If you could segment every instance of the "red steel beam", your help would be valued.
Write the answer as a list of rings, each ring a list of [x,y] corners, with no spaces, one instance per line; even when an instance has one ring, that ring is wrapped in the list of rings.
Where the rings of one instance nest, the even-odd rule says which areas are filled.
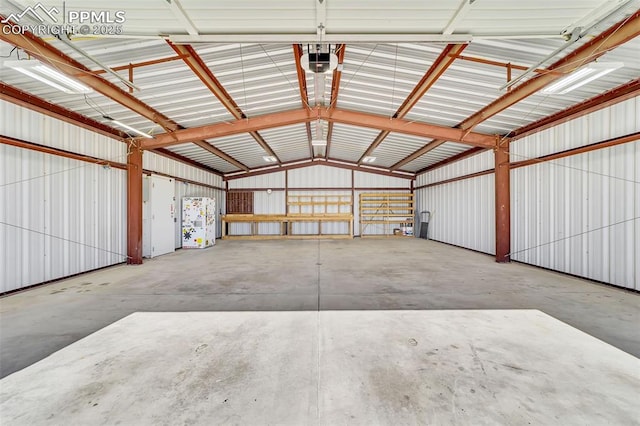
[[[336,109],[332,110],[320,109],[319,114],[320,118],[330,121],[364,127],[374,128],[391,132],[395,132],[437,139],[443,139],[447,140],[475,146],[481,146],[485,148],[494,148],[497,136],[471,132],[466,132],[460,129],[453,128],[425,123],[411,121],[399,118],[391,119],[387,117],[368,113]]]
[[[235,119],[242,119],[247,117],[218,80],[192,46],[188,45],[176,45],[167,40],[167,42],[174,50],[178,54],[182,56],[184,61],[194,73],[216,97],[228,111],[232,114]],[[267,154],[276,158],[277,163],[281,162],[279,158],[267,143],[257,131],[249,132],[251,135]]]
[[[393,118],[403,118],[410,110],[424,95],[448,68],[455,60],[455,56],[460,54],[466,48],[467,44],[448,44],[443,50],[422,78],[401,105],[393,116]],[[390,132],[388,131],[382,131],[374,140],[359,159],[357,163],[361,163],[365,157],[370,156],[376,148],[380,145]]]
[[[119,71],[126,70],[131,68],[136,69],[134,68],[149,66],[183,59],[183,55],[174,56],[139,62],[109,68],[113,71]],[[102,74],[108,71],[102,69],[92,71],[93,74]]]
[[[615,88],[611,90],[581,102],[566,109],[519,128],[515,130],[508,135],[512,140],[521,138],[528,135],[568,121],[632,98],[640,95],[640,78],[638,78]]]
[[[154,149],[204,139],[208,139],[249,132],[262,129],[279,127],[319,119],[340,123],[432,138],[444,139],[465,144],[487,148],[494,148],[497,136],[471,132],[466,132],[460,129],[400,119],[390,119],[384,116],[361,112],[336,109],[314,108],[312,109],[301,109],[268,114],[251,118],[179,130],[174,132],[156,135],[153,139],[145,139],[141,141],[142,149]]]
[[[6,136],[0,135],[0,143],[21,148],[58,156],[102,166],[107,166],[123,170],[127,170],[127,165],[123,163],[115,162],[94,157],[83,155],[60,149],[42,145]]]
[[[142,264],[143,247],[142,244],[142,228],[143,182],[143,162],[142,158],[143,152],[136,143],[131,143],[127,159],[127,259],[127,263],[132,264]]]
[[[536,92],[566,74],[587,63],[594,61],[608,51],[615,48],[640,35],[640,9],[628,18],[614,25],[577,49],[550,66],[548,71],[560,71],[540,74],[521,84],[497,99],[462,122],[458,127],[464,130],[471,130],[477,125]]]
[[[441,139],[437,139],[431,141],[412,153],[402,159],[390,167],[390,170],[396,170],[406,164],[420,157],[430,151],[436,148],[447,141]]]
[[[297,75],[299,92],[302,105],[303,108],[308,107],[308,92],[305,72],[301,65],[301,57],[303,54],[303,50],[301,44],[293,44],[293,52]],[[305,123],[307,136],[307,141],[310,154],[310,158],[314,158],[314,152],[312,142],[312,136],[310,122]]]
[[[510,175],[509,140],[507,139],[498,145],[494,151],[495,157],[495,177],[494,181],[495,191],[495,230],[496,234],[495,241],[496,262],[503,263],[510,261],[510,238],[511,234],[510,217]]]
[[[406,179],[413,179],[415,174],[405,174],[381,169],[377,168],[363,167],[355,163],[330,159],[328,160],[317,158],[314,160],[306,160],[302,162],[299,160],[288,163],[283,163],[283,165],[278,167],[268,166],[264,168],[257,168],[245,173],[241,173],[230,175],[225,175],[224,180],[226,181],[248,177],[302,168],[318,165],[324,165],[349,170],[360,171],[369,173]]]
[[[43,114],[81,127],[122,141],[129,136],[126,133],[73,111],[47,101],[41,98],[23,91],[19,89],[0,82],[0,98],[7,101],[38,112]]]
[[[87,86],[153,122],[157,123],[167,131],[173,131],[179,128],[178,124],[135,97],[99,75],[95,75],[92,71],[79,62],[73,59],[28,31],[23,34],[13,34],[11,28],[16,24],[8,23],[0,23],[0,39],[26,51],[46,64],[50,64],[63,73],[81,80]]]
[[[333,72],[329,109],[337,107],[337,103],[339,91],[342,72],[336,68]],[[330,151],[333,133],[333,122],[329,122],[327,133],[327,144],[325,150],[325,159],[329,158]],[[338,44],[336,47],[336,54],[338,58],[338,62],[339,66],[343,64],[346,50],[346,44]]]

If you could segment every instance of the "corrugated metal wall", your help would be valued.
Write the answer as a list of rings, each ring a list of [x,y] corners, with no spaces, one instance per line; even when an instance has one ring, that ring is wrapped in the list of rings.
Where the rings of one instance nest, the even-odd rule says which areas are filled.
[[[126,172],[124,171],[5,145],[0,145],[0,244],[0,293],[82,272],[126,261]]]
[[[0,144],[0,240],[0,293],[126,261],[126,172],[115,168],[107,168],[89,163]],[[126,145],[118,141],[62,121],[4,101],[0,101],[0,134],[38,144],[121,163],[126,163]],[[146,169],[222,188],[221,177],[176,161],[146,152],[143,157]],[[215,196],[224,212],[224,191],[181,182],[175,186],[183,185],[176,194]]]
[[[493,174],[415,190],[417,216],[424,211],[431,211],[431,219],[429,225],[429,238],[435,240],[491,254],[495,254],[494,183],[494,176]],[[416,187],[452,178],[493,168],[494,160],[492,151],[488,151],[417,176],[416,181]]]
[[[640,290],[640,187],[640,142],[633,142],[540,164],[512,170],[512,259],[629,288]],[[512,162],[586,145],[640,131],[640,96],[516,141],[511,145]]]
[[[351,196],[352,174],[351,170],[322,165],[316,165],[303,168],[289,170],[285,179],[285,172],[277,172],[245,178],[229,180],[229,189],[254,189],[254,213],[259,214],[282,214],[286,213],[285,182],[288,182],[288,195],[329,195],[333,196],[344,195]],[[353,181],[356,188],[366,188],[355,192],[354,209],[354,234],[359,235],[358,197],[361,192],[395,192],[410,191],[411,180],[357,171],[353,173]],[[348,232],[348,224],[336,222],[322,224],[323,234],[335,233],[340,234]],[[317,234],[319,226],[315,223],[295,223],[293,232],[297,234]],[[260,234],[279,234],[279,224],[262,224],[260,228]],[[230,230],[231,234],[249,234],[250,228],[248,224],[232,224]],[[267,194],[266,189],[272,189],[272,194]],[[342,212],[350,212],[352,209],[343,209]]]
[[[640,289],[640,171],[640,142],[635,142],[511,170],[511,189],[512,259],[629,288]],[[433,239],[493,254],[495,233],[493,174],[417,190],[418,210],[430,210],[433,214],[429,234]],[[578,147],[640,131],[640,97],[616,105],[512,142],[511,161],[515,162]],[[483,153],[418,176],[416,187],[492,168],[493,152]]]

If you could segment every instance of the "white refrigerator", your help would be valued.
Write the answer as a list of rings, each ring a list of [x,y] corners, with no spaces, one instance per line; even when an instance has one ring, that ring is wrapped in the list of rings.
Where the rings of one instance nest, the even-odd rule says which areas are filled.
[[[216,230],[215,223],[215,199],[204,197],[184,197],[182,200],[182,248],[205,248],[215,244],[215,234]]]

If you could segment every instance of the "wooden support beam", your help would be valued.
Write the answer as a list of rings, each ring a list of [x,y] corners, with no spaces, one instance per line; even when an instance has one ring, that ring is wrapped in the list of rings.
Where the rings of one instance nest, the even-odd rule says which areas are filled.
[[[143,152],[136,143],[131,143],[127,157],[127,260],[127,264],[142,264],[143,247],[142,242],[142,226],[143,220],[142,216],[143,196],[143,162],[142,158]]]
[[[504,140],[496,146],[494,151],[495,155],[495,226],[496,262],[503,263],[510,262],[510,237],[511,233],[510,220],[510,169],[509,146],[509,140]]]

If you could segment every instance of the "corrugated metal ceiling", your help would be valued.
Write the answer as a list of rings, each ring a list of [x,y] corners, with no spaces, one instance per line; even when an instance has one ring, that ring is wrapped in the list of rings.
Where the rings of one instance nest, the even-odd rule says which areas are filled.
[[[163,0],[97,2],[66,0],[66,9],[126,11],[125,33],[138,38],[74,36],[70,43],[111,68],[170,58],[174,60],[135,68],[133,82],[141,89],[132,95],[186,128],[235,120],[225,107],[160,35],[168,36],[199,32],[228,38],[227,42],[193,44],[195,51],[246,116],[252,117],[321,104],[328,105],[331,97],[332,73],[320,78],[306,72],[307,99],[301,100],[292,42],[275,43],[233,42],[249,35],[314,34],[320,17],[327,36],[339,34],[361,35],[363,40],[377,34],[379,42],[347,42],[336,107],[391,117],[442,52],[445,42],[388,42],[389,34],[470,34],[474,37],[462,56],[529,67],[565,43],[560,33],[594,20],[624,2],[626,9],[602,22],[588,34],[595,35],[637,10],[640,1],[566,0],[560,3],[547,0],[525,5],[504,0],[463,1],[447,0],[435,3],[413,0],[398,3],[379,0],[348,0],[320,5],[314,0],[278,0],[270,3],[240,0],[231,5],[221,1],[185,0],[178,1],[192,26]],[[507,81],[506,67],[457,58],[407,114],[404,119],[454,127],[505,93],[499,89]],[[640,40],[636,38],[606,54],[599,60],[624,62],[625,67],[563,96],[536,93],[479,124],[474,131],[501,135],[640,77]],[[157,125],[97,92],[84,95],[65,94],[1,65],[2,82],[105,123],[104,114],[151,134],[164,131]],[[337,123],[333,128],[329,158],[357,162],[380,131]],[[306,126],[300,124],[258,131],[283,162],[310,158]],[[265,150],[248,133],[209,140],[211,144],[251,168],[265,166]],[[426,144],[429,139],[391,133],[373,152],[377,166],[389,167]],[[167,148],[172,151],[225,173],[238,168],[191,143]],[[465,145],[448,142],[403,166],[403,170],[416,171],[468,149]],[[44,40],[92,70],[100,67],[61,41],[50,36]],[[541,65],[546,67],[591,40],[588,35]],[[36,1],[10,1],[0,11],[4,16]],[[11,45],[1,41],[0,55],[17,59]],[[106,72],[102,77],[126,90],[125,84]],[[324,149],[316,147],[314,156],[324,156]],[[118,72],[127,79],[126,69]],[[523,71],[513,70],[513,78]],[[317,95],[316,86],[324,91]]]

